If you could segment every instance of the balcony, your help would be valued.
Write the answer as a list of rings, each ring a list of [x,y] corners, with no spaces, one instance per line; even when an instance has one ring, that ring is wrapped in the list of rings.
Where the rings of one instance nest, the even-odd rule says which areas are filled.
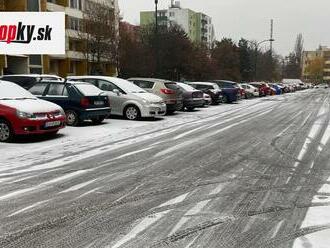
[[[63,12],[65,11],[65,7],[64,6],[53,3],[47,2],[47,10],[53,12]]]

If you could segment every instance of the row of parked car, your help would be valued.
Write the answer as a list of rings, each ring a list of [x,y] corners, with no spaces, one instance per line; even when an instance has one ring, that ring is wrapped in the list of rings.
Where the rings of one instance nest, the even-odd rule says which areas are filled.
[[[246,98],[280,94],[297,90],[298,86],[278,84],[269,84],[262,82],[244,83],[238,84],[234,82],[222,80],[215,80],[207,82],[187,82],[181,83],[161,79],[147,78],[131,78],[127,80],[113,77],[97,76],[73,76],[65,79],[51,75],[8,75],[0,78],[0,142],[9,142],[17,135],[40,134],[54,135],[67,125],[78,126],[81,122],[88,120],[95,124],[99,124],[111,115],[122,116],[129,120],[136,120],[147,117],[155,117],[186,110],[191,111],[196,108],[204,107],[211,104],[230,103]]]

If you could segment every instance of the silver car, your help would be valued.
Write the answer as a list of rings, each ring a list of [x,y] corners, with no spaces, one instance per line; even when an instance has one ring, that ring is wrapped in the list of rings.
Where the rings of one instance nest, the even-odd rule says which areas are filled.
[[[88,82],[93,84],[99,88],[107,93],[109,97],[112,110],[111,114],[116,115],[123,116],[130,120],[136,120],[142,117],[152,117],[161,116],[165,115],[166,111],[166,105],[163,99],[151,93],[146,92],[145,90],[126,80],[118,78],[113,77],[99,76],[72,76],[67,78],[70,80]]]

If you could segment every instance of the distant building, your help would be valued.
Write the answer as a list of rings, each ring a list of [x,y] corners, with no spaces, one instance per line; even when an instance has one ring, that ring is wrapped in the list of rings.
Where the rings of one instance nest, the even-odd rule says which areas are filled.
[[[140,28],[140,26],[134,25],[127,22],[121,21],[120,24],[120,32],[124,32],[129,35],[132,40],[136,40],[139,39],[139,35],[138,35]]]
[[[119,13],[118,0],[36,0],[0,0],[0,11],[54,11],[65,12],[66,20],[66,55],[0,55],[0,74],[6,74],[45,73],[56,74],[65,77],[69,75],[82,75],[87,74],[88,63],[80,49],[81,45],[79,40],[78,33],[80,23],[83,18],[83,12],[86,4],[90,1],[90,2],[106,4],[115,10],[116,18],[114,25],[119,29]],[[107,68],[106,75],[116,75],[116,66],[111,64],[104,65]]]
[[[185,8],[181,8],[179,1],[173,3],[169,9],[161,10],[158,11],[158,17],[159,25],[168,26],[168,27],[173,24],[179,25],[187,34],[188,36],[193,42],[204,43],[210,48],[211,48],[215,39],[215,34],[214,27],[212,23],[212,18],[203,13],[198,12]],[[144,11],[140,13],[140,22],[141,26],[143,26],[155,23],[155,11]]]
[[[328,82],[330,82],[330,48],[329,48],[325,46],[320,46],[319,48],[314,51],[304,51],[303,56],[303,62],[302,71],[303,79],[306,80],[312,80],[311,76],[308,73],[306,69],[307,69],[311,62],[312,61],[318,58],[322,58],[324,62],[323,75],[323,81]]]

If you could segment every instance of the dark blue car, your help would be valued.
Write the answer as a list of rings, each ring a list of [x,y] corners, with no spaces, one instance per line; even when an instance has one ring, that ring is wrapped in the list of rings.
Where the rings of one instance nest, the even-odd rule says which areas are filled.
[[[76,126],[81,122],[85,120],[92,120],[93,124],[98,124],[102,123],[104,119],[110,115],[111,110],[108,96],[104,94],[105,93],[95,86],[91,84],[83,82],[73,82],[41,81],[28,90],[37,97],[54,103],[62,107],[66,114],[67,125]]]
[[[237,83],[231,81],[221,80],[213,80],[209,82],[211,82],[215,83],[221,88],[223,96],[223,101],[227,103],[231,103],[236,101],[239,100],[240,94],[239,89],[237,85]]]
[[[282,89],[279,85],[275,84],[269,84],[271,87],[275,89],[276,93],[276,95],[278,95],[282,94]]]

